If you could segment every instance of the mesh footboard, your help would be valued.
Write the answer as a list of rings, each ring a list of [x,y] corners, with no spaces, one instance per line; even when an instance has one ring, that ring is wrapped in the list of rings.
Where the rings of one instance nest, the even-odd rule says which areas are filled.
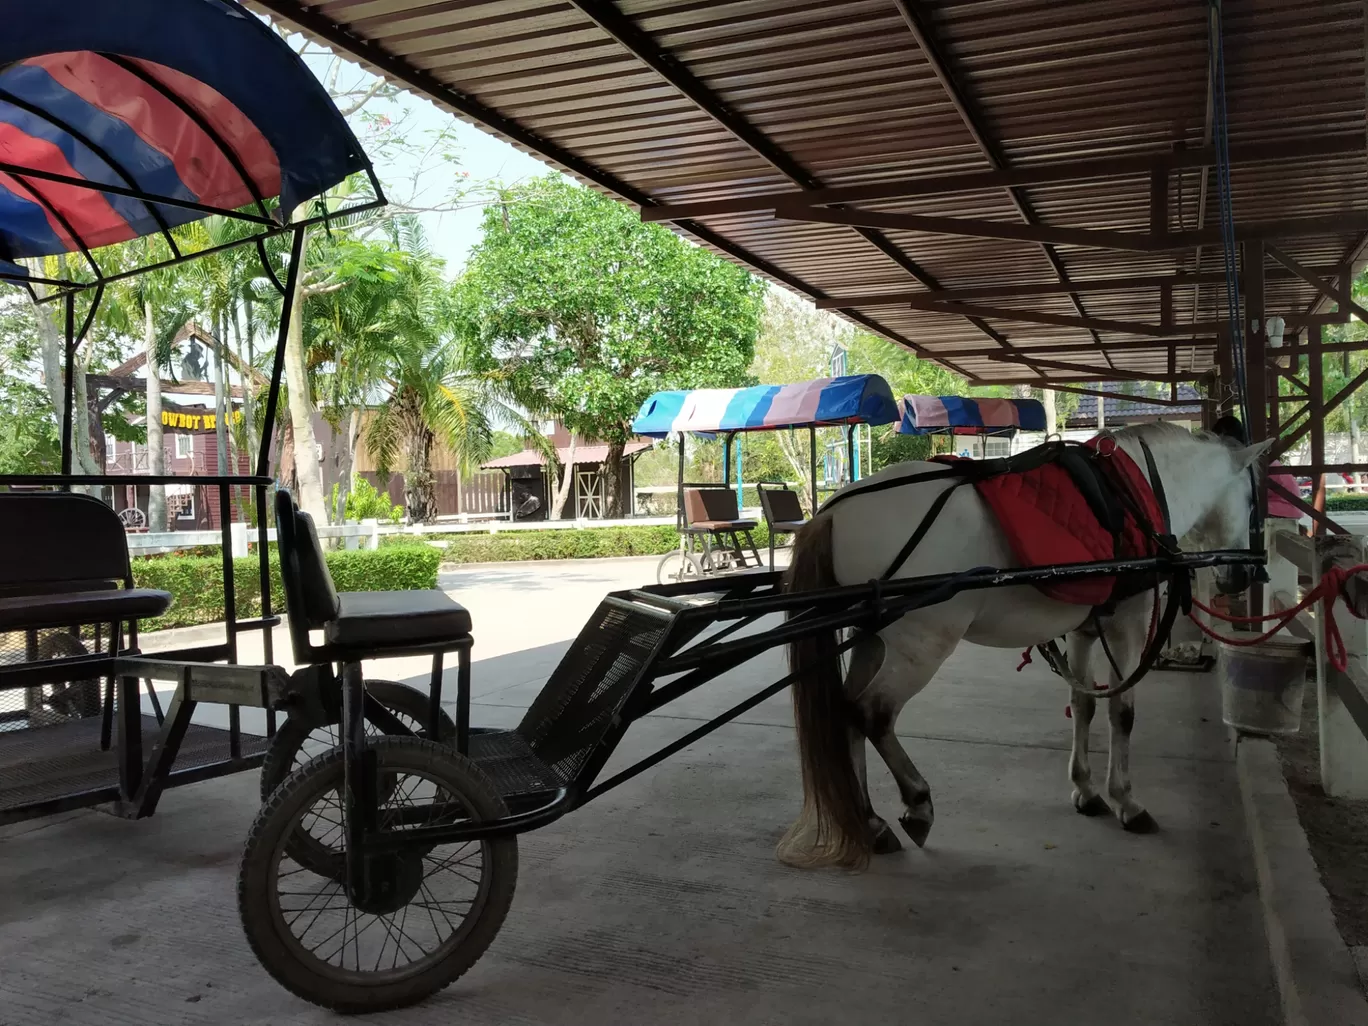
[[[611,598],[601,602],[528,711],[518,729],[538,757],[567,782],[577,774],[649,668],[658,643],[672,623],[671,615],[650,607],[633,607]]]

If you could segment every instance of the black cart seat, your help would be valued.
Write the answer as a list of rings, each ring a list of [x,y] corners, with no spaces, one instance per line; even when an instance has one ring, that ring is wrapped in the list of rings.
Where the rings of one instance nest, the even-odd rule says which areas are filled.
[[[312,518],[298,508],[288,490],[278,489],[276,499],[278,543],[292,645],[296,662],[302,665],[376,658],[416,651],[442,651],[469,642],[472,625],[471,613],[440,590],[373,592],[336,592]],[[325,644],[315,646],[309,638],[310,631],[322,631]]]
[[[0,533],[24,542],[10,547],[0,565],[0,632],[100,623],[121,623],[161,615],[171,606],[172,595],[164,591],[134,588],[124,526],[110,506],[91,496],[70,492],[0,493]]]

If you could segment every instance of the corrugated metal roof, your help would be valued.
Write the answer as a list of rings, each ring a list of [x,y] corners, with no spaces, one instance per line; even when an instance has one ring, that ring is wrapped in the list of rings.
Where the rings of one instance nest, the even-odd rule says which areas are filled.
[[[1208,140],[1206,4],[1190,0],[717,0],[324,0],[255,0],[264,7],[514,144],[629,202],[653,206],[1045,165],[1084,158],[1156,155],[1201,148]],[[1231,177],[1235,218],[1242,223],[1366,211],[1364,5],[1358,0],[1225,0],[1225,50],[1231,149],[1270,143],[1284,160],[1236,164]],[[755,211],[677,221],[676,229],[815,299],[925,289],[962,289],[1221,270],[1219,247],[1143,252],[788,221]],[[1172,349],[1167,340],[1114,327],[1101,329],[882,306],[848,307],[844,315],[975,377],[1081,380],[1080,365],[1147,375],[1191,375],[1212,367],[1220,284],[1174,285],[1171,317],[1206,342]],[[1144,171],[1114,177],[861,203],[862,210],[1118,231],[1146,231],[1150,225],[1151,181]],[[1043,316],[1159,324],[1160,289],[1148,288],[983,301]],[[1189,166],[1168,176],[1166,228],[1175,233],[1216,225],[1215,174]],[[1326,277],[1360,253],[1364,225],[1340,221],[1327,231],[1279,243],[1288,255]],[[1318,292],[1286,271],[1270,272],[1266,310],[1291,317],[1318,303]],[[1344,142],[1341,152],[1310,156],[1311,140]],[[1059,354],[1060,347],[1099,344],[1115,349]]]
[[[539,450],[527,449],[520,452],[491,460],[481,464],[481,469],[500,469],[525,466],[543,466],[545,462],[544,456]],[[574,457],[576,465],[602,464],[607,458],[610,447],[605,444],[576,446]],[[624,448],[624,456],[630,457],[651,448],[652,442],[627,442]],[[556,448],[558,462],[563,466],[570,457],[570,447]]]

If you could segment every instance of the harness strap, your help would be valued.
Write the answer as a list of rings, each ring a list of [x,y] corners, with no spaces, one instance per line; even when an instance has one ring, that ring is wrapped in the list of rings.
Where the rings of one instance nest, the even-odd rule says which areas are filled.
[[[916,530],[899,551],[890,565],[880,578],[885,581],[891,579],[915,550],[935,522],[951,496],[958,488],[967,483],[967,479],[955,483],[947,488],[935,499],[927,510]]]

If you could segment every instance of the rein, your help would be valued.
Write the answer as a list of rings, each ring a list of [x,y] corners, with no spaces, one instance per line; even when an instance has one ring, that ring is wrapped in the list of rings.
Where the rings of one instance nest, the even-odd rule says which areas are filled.
[[[1318,601],[1322,602],[1327,659],[1337,671],[1345,672],[1348,659],[1347,650],[1334,617],[1334,608],[1337,599],[1343,596],[1344,586],[1351,577],[1368,572],[1368,564],[1358,564],[1351,567],[1331,567],[1323,572],[1319,583],[1296,605],[1279,612],[1253,616],[1233,616],[1219,612],[1195,599],[1191,602],[1196,608],[1221,621],[1234,624],[1253,624],[1274,622],[1274,626],[1262,634],[1248,639],[1223,637],[1209,628],[1194,615],[1189,613],[1192,620],[1205,635],[1224,644],[1236,647],[1249,647],[1266,641],[1284,629],[1303,611]],[[1359,613],[1346,600],[1346,607],[1353,616],[1360,619],[1368,619]]]

